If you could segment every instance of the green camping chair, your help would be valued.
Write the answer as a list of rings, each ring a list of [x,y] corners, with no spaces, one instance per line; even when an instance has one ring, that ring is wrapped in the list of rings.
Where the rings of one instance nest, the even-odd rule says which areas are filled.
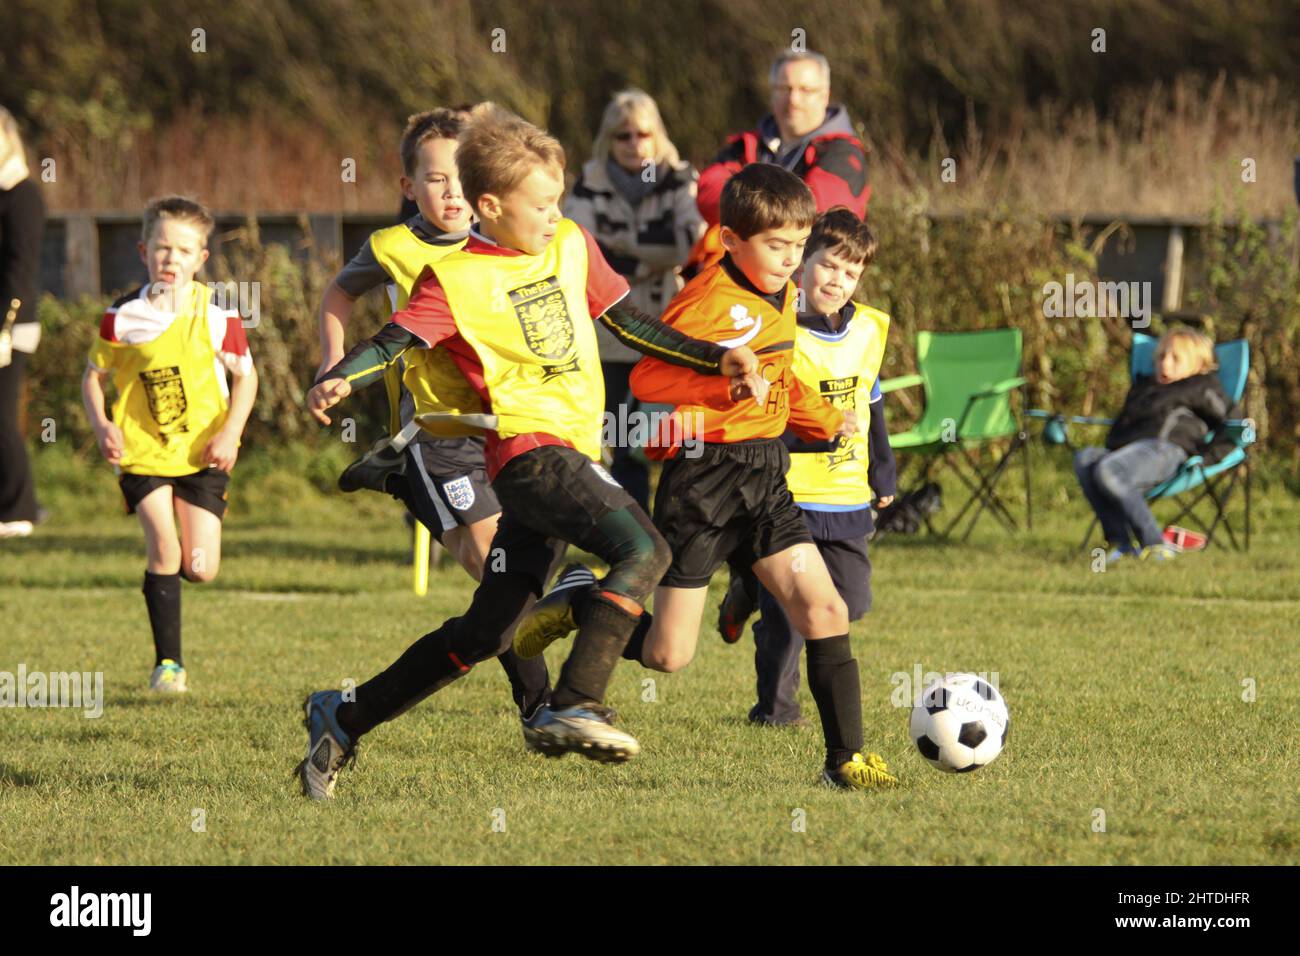
[[[1170,524],[1176,525],[1187,517],[1205,534],[1207,548],[1221,525],[1235,551],[1243,548],[1225,511],[1240,480],[1244,497],[1243,532],[1244,550],[1249,550],[1251,525],[1250,460],[1245,449],[1256,440],[1250,419],[1231,419],[1224,423],[1224,431],[1233,443],[1232,449],[1217,462],[1207,465],[1201,455],[1190,456],[1172,477],[1149,490],[1144,497],[1151,502],[1171,497],[1180,507]],[[1214,345],[1219,379],[1228,397],[1235,403],[1242,402],[1249,371],[1249,343],[1244,338]],[[1028,416],[1044,419],[1044,443],[1072,447],[1068,434],[1068,424],[1113,425],[1113,419],[1087,416],[1066,416],[1035,409],[1028,412]],[[1130,358],[1130,378],[1153,375],[1157,338],[1143,333],[1134,333]],[[1204,522],[1194,509],[1207,498],[1213,511],[1210,521]],[[1081,547],[1085,549],[1097,525],[1095,516],[1084,537]],[[1215,440],[1216,434],[1212,433],[1205,438],[1207,444]]]
[[[1015,452],[1022,452],[1026,497],[1025,527],[1033,528],[1027,437],[1011,404],[1011,393],[1023,388],[1021,332],[1017,328],[957,333],[918,332],[916,343],[918,373],[880,382],[882,394],[921,384],[926,402],[921,418],[910,429],[890,436],[891,449],[918,457],[917,477],[908,490],[923,488],[937,465],[947,464],[971,494],[948,525],[937,531],[927,515],[924,524],[930,532],[947,538],[974,507],[962,540],[966,540],[985,509],[1012,532],[1020,527],[996,489]],[[991,464],[983,467],[973,452],[982,446],[1009,438],[1011,446]]]

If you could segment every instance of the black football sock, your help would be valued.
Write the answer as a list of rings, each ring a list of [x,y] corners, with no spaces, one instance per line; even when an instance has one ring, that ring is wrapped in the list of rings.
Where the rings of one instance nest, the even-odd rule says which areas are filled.
[[[354,700],[340,705],[337,716],[341,728],[355,739],[378,725],[399,715],[469,671],[471,666],[460,659],[451,649],[450,644],[460,618],[453,618],[415,642],[387,669],[356,688]]]
[[[527,574],[490,574],[475,592],[471,605],[462,616],[448,620],[439,628],[416,641],[385,671],[356,688],[356,700],[339,706],[339,719],[342,730],[357,737],[381,723],[398,716],[469,671],[475,663],[499,654],[510,645],[511,635],[535,599],[539,583]],[[540,681],[532,674],[530,688],[540,685],[533,693],[544,693],[547,676],[543,665]]]
[[[860,679],[856,661],[853,657],[848,634],[806,642],[808,684],[819,711],[827,753],[827,768],[834,768],[851,759],[854,753],[862,752],[863,743]]]
[[[574,640],[574,647],[562,669],[552,696],[551,708],[561,710],[586,701],[603,702],[609,679],[629,638],[636,626],[640,615],[635,616],[601,595],[592,595],[588,599],[583,621]]]
[[[165,659],[173,660],[178,664],[182,664],[181,647],[181,577],[179,573],[161,574],[145,571],[143,589],[155,647],[156,667]]]
[[[643,656],[645,640],[653,622],[653,615],[649,612],[643,612],[622,652],[622,658],[640,663],[644,666]]]
[[[536,711],[537,707],[548,699],[550,694],[549,675],[544,657],[526,658],[519,657],[512,648],[508,648],[497,657],[511,685],[512,695],[521,715],[525,718],[529,717]]]

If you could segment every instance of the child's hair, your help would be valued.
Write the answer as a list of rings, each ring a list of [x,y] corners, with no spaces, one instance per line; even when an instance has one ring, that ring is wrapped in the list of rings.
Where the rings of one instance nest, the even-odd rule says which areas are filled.
[[[806,184],[792,173],[775,164],[753,163],[743,168],[728,180],[723,190],[720,205],[720,223],[731,230],[743,240],[770,229],[791,227],[802,228],[812,227],[817,214],[814,197]]]
[[[457,139],[464,126],[463,112],[458,109],[439,108],[414,114],[408,117],[400,142],[399,151],[404,174],[409,177],[413,175],[416,167],[418,149],[424,141],[434,138]]]
[[[490,102],[475,105],[459,138],[456,159],[463,193],[473,208],[484,194],[492,193],[501,196],[513,191],[537,165],[549,166],[559,176],[563,176],[565,165],[565,150],[554,137],[520,117]]]
[[[819,250],[824,248],[850,262],[867,266],[874,260],[878,247],[876,238],[866,224],[851,210],[843,206],[837,206],[820,215],[813,224],[812,230],[804,251],[805,261]]]
[[[593,143],[592,155],[599,158],[609,158],[614,138],[622,125],[633,116],[639,117],[652,130],[654,141],[653,159],[656,164],[663,163],[676,166],[680,160],[678,150],[669,138],[655,99],[639,88],[629,88],[615,94],[604,111],[599,129]]]
[[[1183,326],[1176,326],[1163,334],[1157,343],[1154,360],[1157,365],[1166,351],[1173,350],[1190,359],[1195,370],[1192,374],[1203,374],[1217,369],[1218,365],[1212,341],[1208,336],[1191,328]]]
[[[12,163],[17,174],[14,178],[14,184],[29,176],[23,142],[17,122],[8,110],[0,105],[0,166],[4,166]]]
[[[142,240],[147,243],[151,237],[158,223],[164,219],[171,219],[194,224],[202,234],[204,247],[215,225],[215,221],[209,211],[201,204],[189,198],[180,196],[167,196],[150,201],[146,208],[143,221]]]

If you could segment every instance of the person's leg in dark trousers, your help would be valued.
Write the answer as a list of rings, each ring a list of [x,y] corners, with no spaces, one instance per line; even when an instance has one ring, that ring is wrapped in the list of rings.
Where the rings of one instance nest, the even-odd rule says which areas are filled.
[[[802,720],[797,695],[800,679],[799,661],[804,649],[805,637],[792,628],[784,612],[769,592],[760,586],[759,602],[760,618],[754,623],[755,659],[757,702],[749,712],[749,721],[773,725],[791,724]]]
[[[1121,508],[1100,486],[1096,474],[1098,463],[1109,454],[1104,448],[1088,447],[1077,450],[1073,459],[1073,466],[1082,491],[1097,517],[1108,545],[1125,549],[1133,547],[1128,524]]]
[[[564,539],[608,562],[611,571],[585,603],[575,643],[552,694],[552,706],[559,710],[585,700],[601,702],[610,675],[639,617],[625,608],[628,600],[641,607],[669,563],[668,546],[624,491],[598,477],[589,460],[570,448],[546,447],[529,452],[509,462],[493,482],[504,509],[491,551],[505,554],[502,562],[490,561],[467,612],[417,640],[392,666],[356,689],[356,700],[339,707],[338,722],[353,738],[400,714],[469,671],[476,662],[498,655],[511,644],[515,627],[532,606],[562,555]]]
[[[519,657],[510,645],[497,658],[511,686],[512,696],[523,717],[528,717],[550,697],[549,673],[544,658],[524,659]],[[413,484],[406,475],[391,475],[386,486],[392,495],[403,503],[411,515],[428,529],[440,541],[442,523],[427,497],[415,493]],[[513,594],[516,589],[511,588],[507,593]]]
[[[1174,443],[1164,439],[1148,438],[1133,442],[1104,456],[1094,466],[1093,479],[1098,489],[1111,501],[1143,548],[1159,545],[1163,540],[1162,530],[1145,499],[1146,492],[1174,475],[1187,457],[1187,452]]]
[[[510,645],[516,627],[540,594],[547,578],[562,558],[564,545],[508,524],[504,513],[501,522],[508,534],[495,537],[492,546],[504,548],[504,562],[490,562],[466,612],[418,639],[391,666],[355,689],[355,700],[339,707],[339,725],[355,738],[381,723],[393,719],[468,672],[475,663],[497,656]]]
[[[609,678],[624,648],[643,615],[647,599],[667,569],[672,557],[666,542],[643,511],[623,488],[601,476],[591,461],[574,449],[549,447],[522,456],[519,465],[512,461],[493,484],[507,514],[517,515],[535,531],[568,541],[603,560],[610,568],[606,576],[572,604],[578,628],[573,647],[557,679],[550,707],[558,711],[585,703],[602,703]]]
[[[610,473],[624,488],[642,510],[649,513],[649,474],[645,464],[633,456],[631,448],[623,441],[626,437],[617,426],[621,421],[625,421],[637,405],[631,393],[629,383],[634,363],[614,362],[604,362],[602,366],[605,388],[605,412],[612,418],[615,428],[612,434],[616,440],[611,450],[612,458]],[[626,410],[620,416],[620,406],[624,406]]]
[[[25,375],[28,358],[26,353],[13,351],[11,364],[0,370],[0,522],[23,521],[36,521],[37,508],[31,471],[25,443],[19,427],[18,417],[21,388]]]
[[[805,637],[791,627],[784,613],[770,593],[763,589],[760,596],[761,619],[754,624],[755,646],[755,662],[758,702],[750,711],[749,720],[771,724],[785,724],[802,719],[797,696],[800,681],[799,658],[804,649]],[[865,539],[817,540],[816,544],[838,593],[845,602],[850,622],[858,620],[870,610],[872,599],[870,582],[871,568]]]

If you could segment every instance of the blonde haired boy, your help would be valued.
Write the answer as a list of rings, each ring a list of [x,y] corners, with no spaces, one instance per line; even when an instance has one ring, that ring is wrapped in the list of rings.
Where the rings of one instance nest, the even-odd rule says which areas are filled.
[[[206,244],[214,224],[208,211],[192,200],[174,196],[152,201],[146,209],[139,252],[150,282],[115,301],[105,314],[82,381],[83,401],[102,454],[116,470],[128,513],[137,513],[146,538],[147,564],[143,590],[153,635],[156,661],[149,688],[161,692],[184,692],[189,688],[181,650],[181,577],[195,584],[211,581],[218,572],[228,481],[238,456],[240,438],[256,397],[257,377],[239,313],[222,307],[208,287],[194,278],[210,255]],[[116,394],[111,419],[105,412],[104,383],[110,380]]]
[[[1161,562],[1173,559],[1177,552],[1164,542],[1163,534],[1146,501],[1146,492],[1173,476],[1191,454],[1201,455],[1209,464],[1219,459],[1228,446],[1218,443],[1205,444],[1207,436],[1237,414],[1218,379],[1212,341],[1203,334],[1187,327],[1175,327],[1161,336],[1154,355],[1154,375],[1136,378],[1102,448],[1088,447],[1075,452],[1074,468],[1084,494],[1097,516],[1109,546],[1108,565],[1130,556]]]
[[[475,400],[472,390],[445,349],[411,351],[387,368],[384,378],[390,405],[389,435],[341,474],[338,486],[348,493],[364,488],[392,495],[441,542],[475,581],[480,580],[501,509],[486,475],[483,437],[472,433],[435,435],[413,423],[415,400],[401,383],[408,361],[421,365],[418,371],[443,408],[456,408]],[[399,185],[405,198],[416,203],[417,212],[403,223],[378,230],[327,287],[320,310],[321,360],[318,378],[343,359],[345,327],[356,299],[375,288],[385,287],[394,311],[405,308],[424,269],[465,246],[473,213],[464,195],[455,161],[456,142],[465,124],[462,114],[449,109],[437,109],[410,115],[398,146],[403,172]],[[522,718],[530,716],[549,694],[549,675],[544,661],[522,661],[508,648],[499,658]]]
[[[309,393],[308,408],[319,421],[328,425],[327,410],[358,388],[378,379],[382,369],[408,350],[446,349],[474,390],[476,403],[459,414],[492,416],[485,440],[486,470],[503,508],[484,578],[466,612],[418,640],[388,669],[356,688],[355,700],[345,702],[338,691],[318,691],[307,698],[308,752],[299,769],[305,795],[320,799],[332,797],[337,774],[362,734],[403,712],[509,645],[514,626],[539,595],[566,542],[593,552],[611,567],[607,577],[594,586],[551,700],[524,724],[528,748],[556,757],[571,751],[606,763],[630,759],[641,749],[633,736],[615,728],[603,700],[609,677],[655,583],[669,562],[668,546],[630,496],[598,466],[604,395],[593,323],[599,321],[633,347],[710,375],[751,376],[757,364],[752,352],[693,340],[622,304],[628,284],[608,266],[589,234],[560,214],[565,154],[557,141],[539,128],[492,104],[479,104],[460,138],[455,157],[464,193],[479,217],[463,250],[428,266],[409,301],[377,335],[359,344]],[[436,399],[416,364],[403,375],[419,414]]]

